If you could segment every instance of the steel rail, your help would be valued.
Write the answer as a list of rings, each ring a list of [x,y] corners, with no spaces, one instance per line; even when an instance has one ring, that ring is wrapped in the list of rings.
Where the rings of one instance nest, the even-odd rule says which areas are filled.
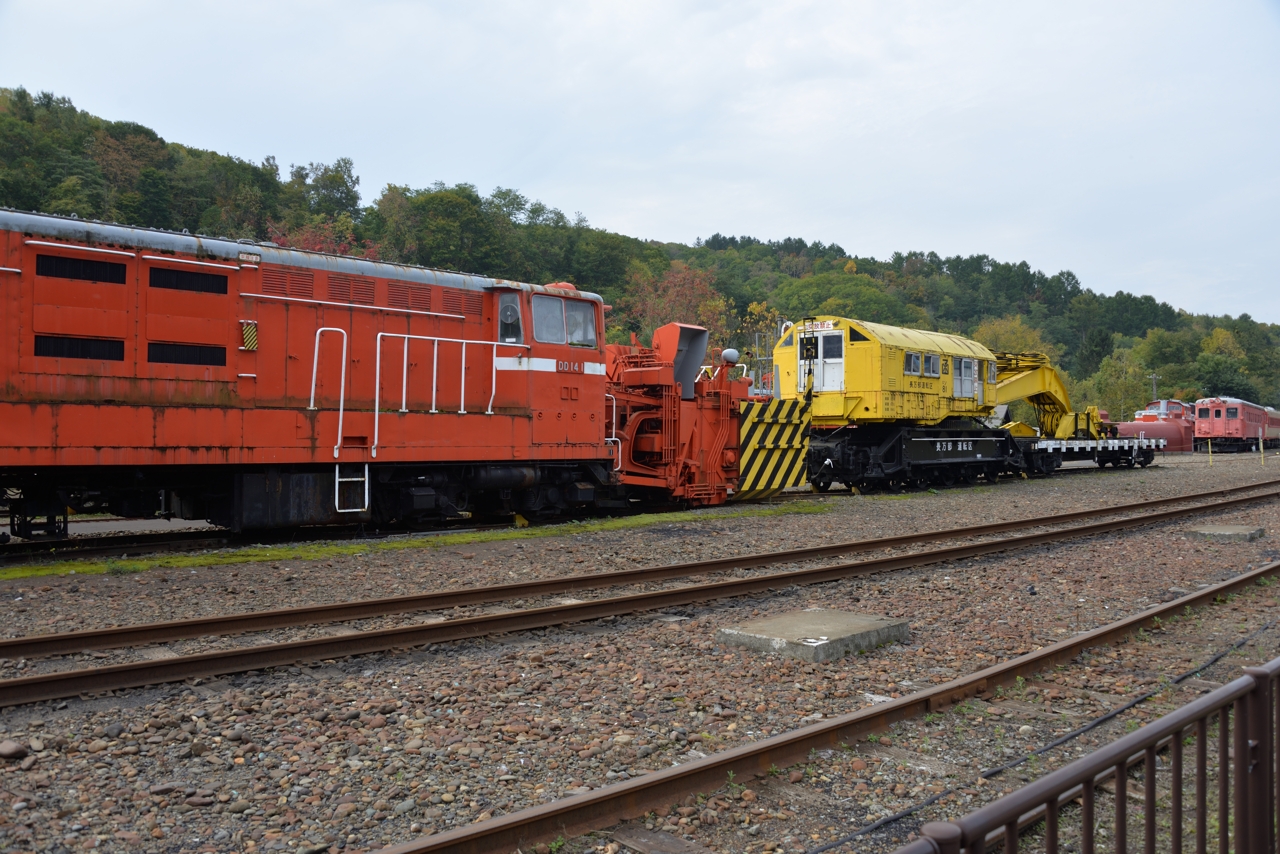
[[[1237,506],[1272,495],[1246,497],[1058,530],[861,561],[750,577],[611,598],[469,617],[432,623],[317,638],[45,674],[0,681],[0,708],[73,696],[297,664],[303,661],[339,658],[605,618],[751,594],[787,586],[808,585],[974,557],[1150,524],[1191,514]]]
[[[806,760],[812,751],[854,743],[899,721],[914,718],[1034,674],[1054,664],[1072,661],[1084,649],[1114,642],[1138,630],[1154,626],[1156,620],[1189,607],[1202,606],[1280,572],[1280,562],[1274,562],[1232,579],[956,680],[891,701],[756,742],[579,795],[379,850],[383,854],[474,854],[523,848],[562,836],[570,837],[616,824],[670,804],[693,792],[716,791],[727,780],[766,776],[772,767],[784,767]]]
[[[223,529],[109,535],[105,536],[79,537],[48,541],[39,540],[11,543],[0,547],[0,565],[22,564],[40,558],[56,560],[72,560],[105,556],[113,556],[152,550],[185,550],[222,547],[231,544],[236,535]]]
[[[473,606],[508,600],[569,593],[612,586],[650,582],[829,557],[944,540],[987,535],[1145,509],[1257,489],[1280,483],[1279,479],[1247,487],[1237,487],[1097,509],[957,528],[788,550],[632,569],[611,573],[587,573],[520,583],[313,606],[43,635],[0,640],[0,657],[12,659],[30,658],[219,635],[224,635],[386,616],[396,614]],[[1260,500],[1280,493],[1272,492],[1253,496]]]

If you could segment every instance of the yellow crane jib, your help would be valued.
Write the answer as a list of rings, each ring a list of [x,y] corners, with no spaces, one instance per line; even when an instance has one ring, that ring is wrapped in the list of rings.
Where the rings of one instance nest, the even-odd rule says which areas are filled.
[[[1038,353],[1014,353],[996,352],[997,398],[1002,404],[1022,399],[1031,404],[1036,413],[1042,437],[1060,439],[1099,439],[1105,434],[1097,408],[1089,405],[1083,412],[1073,412],[1063,376],[1052,365],[1046,355]],[[1004,426],[1015,436],[1035,436],[1035,430],[1026,424],[1015,422]]]

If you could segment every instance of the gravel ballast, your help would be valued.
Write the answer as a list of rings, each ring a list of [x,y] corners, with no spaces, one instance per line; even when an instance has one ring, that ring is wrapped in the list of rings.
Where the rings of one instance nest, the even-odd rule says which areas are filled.
[[[1,711],[0,741],[16,744],[25,755],[0,742],[0,850],[114,849],[147,851],[369,849],[549,801],[908,693],[1105,623],[1274,559],[1270,534],[1280,529],[1274,501],[1193,520],[1262,527],[1269,535],[1253,542],[1214,543],[1186,536],[1182,521],[995,556],[583,625],[179,685]],[[1263,480],[1280,466],[1218,456],[1212,469],[1199,457],[1171,457],[1150,470],[1110,471],[904,496],[828,497],[829,512],[753,519],[709,512],[700,521],[622,531],[290,562],[11,581],[0,585],[11,635],[393,595],[889,535],[1144,500]],[[831,838],[981,766],[981,739],[957,743],[953,759],[940,746],[931,776],[888,770],[885,761],[932,735],[923,730],[877,746],[722,792],[717,803],[680,804],[647,822],[657,830],[670,825],[716,851],[764,850],[765,842],[793,850]],[[716,628],[814,606],[909,620],[910,641],[833,662],[810,664],[716,645]],[[1158,674],[1178,668],[1272,606],[1260,589],[1235,610],[1207,608],[1193,638],[1128,645],[1114,658],[1081,660],[1090,688],[1056,681],[1037,688],[1031,704],[1091,690],[1082,713],[1100,709],[1139,685],[1123,672]],[[6,662],[4,676],[24,675],[43,663]],[[565,851],[610,845],[604,838],[571,840]]]

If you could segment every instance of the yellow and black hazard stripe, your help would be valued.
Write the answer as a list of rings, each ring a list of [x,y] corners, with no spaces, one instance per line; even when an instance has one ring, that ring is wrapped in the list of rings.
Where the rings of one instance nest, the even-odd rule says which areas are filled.
[[[805,484],[807,472],[808,438],[811,416],[809,404],[802,399],[742,403],[740,412],[739,479],[735,499],[756,499],[770,496],[786,488]]]
[[[241,320],[242,332],[242,345],[241,349],[247,351],[256,351],[258,348],[258,337],[257,322],[252,320]]]

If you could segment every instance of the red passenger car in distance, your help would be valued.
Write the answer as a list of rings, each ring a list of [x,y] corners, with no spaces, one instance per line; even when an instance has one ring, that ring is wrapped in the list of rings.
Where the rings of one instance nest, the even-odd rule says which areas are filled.
[[[1228,397],[1202,398],[1196,402],[1195,451],[1208,451],[1211,442],[1213,451],[1258,451],[1260,441],[1265,448],[1280,447],[1280,412],[1241,399]]]

